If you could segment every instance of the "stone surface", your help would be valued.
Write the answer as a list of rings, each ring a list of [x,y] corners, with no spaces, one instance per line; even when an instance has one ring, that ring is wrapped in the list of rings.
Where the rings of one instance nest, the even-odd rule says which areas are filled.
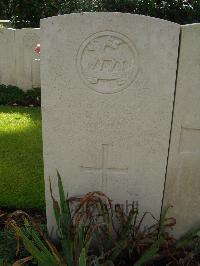
[[[48,176],[52,178],[53,186],[56,191],[56,167],[62,176],[66,192],[73,196],[96,190],[101,190],[107,193],[114,201],[125,205],[138,200],[141,211],[150,211],[159,218],[164,185],[170,133],[176,74],[180,26],[169,22],[144,16],[115,13],[85,13],[67,15],[49,18],[41,21],[41,44],[42,48],[41,61],[43,136],[48,227],[52,230],[53,220],[52,202],[50,198]]]
[[[16,85],[24,90],[27,90],[36,87],[40,87],[40,66],[39,55],[34,52],[34,49],[37,43],[39,43],[40,37],[39,38],[40,33],[40,29],[26,28],[28,29],[20,29],[15,31],[15,38],[16,60],[16,76],[17,80]]]
[[[0,28],[0,84],[11,85],[15,85],[16,81],[15,68],[15,53],[14,49],[15,49],[14,43],[15,35],[15,30],[11,29]]]
[[[195,24],[182,27],[180,54],[175,104],[173,124],[168,166],[164,206],[171,205],[175,206],[170,213],[177,219],[177,224],[175,233],[178,237],[194,226],[200,225],[200,214],[199,209],[200,199],[200,195],[199,191],[200,187],[200,48],[200,24]]]

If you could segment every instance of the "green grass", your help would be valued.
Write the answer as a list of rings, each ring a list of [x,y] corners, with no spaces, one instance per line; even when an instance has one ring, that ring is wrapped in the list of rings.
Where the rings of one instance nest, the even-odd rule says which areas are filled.
[[[42,147],[41,124],[41,113],[40,108],[30,108],[20,107],[0,106],[0,207],[19,208],[35,208],[40,209],[44,208],[44,191],[43,170]]]

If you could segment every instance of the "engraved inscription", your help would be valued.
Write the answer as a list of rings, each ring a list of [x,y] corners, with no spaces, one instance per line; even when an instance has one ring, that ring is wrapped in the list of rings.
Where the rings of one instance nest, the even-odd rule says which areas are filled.
[[[101,164],[101,165],[101,167],[89,167],[81,166],[81,170],[85,171],[86,172],[90,172],[94,173],[95,172],[99,172],[101,175],[102,182],[102,187],[101,189],[106,192],[108,180],[109,175],[123,175],[128,173],[128,168],[112,168],[108,166],[109,145],[107,144],[102,144]]]
[[[105,31],[94,34],[84,41],[81,46],[78,53],[77,60],[77,66],[82,79],[87,85],[87,86],[96,91],[102,93],[113,93],[118,92],[128,87],[135,78],[138,70],[138,58],[136,50],[134,46],[130,40],[125,36],[119,33],[110,31]]]

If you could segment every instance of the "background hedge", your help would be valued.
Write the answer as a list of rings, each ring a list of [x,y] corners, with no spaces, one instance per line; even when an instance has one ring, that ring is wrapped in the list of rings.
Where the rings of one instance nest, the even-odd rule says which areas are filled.
[[[0,105],[10,105],[29,106],[40,106],[41,104],[41,89],[39,88],[34,88],[30,90],[24,91],[21,89],[15,86],[10,85],[6,86],[7,85],[0,84]]]
[[[200,0],[155,0],[157,1],[149,0],[0,0],[0,19],[10,19],[13,27],[19,28],[24,27],[39,27],[40,18],[48,17],[50,16],[75,12],[81,12],[88,11],[95,12],[99,11],[122,12],[134,13],[152,16],[168,20],[182,24],[200,22]]]

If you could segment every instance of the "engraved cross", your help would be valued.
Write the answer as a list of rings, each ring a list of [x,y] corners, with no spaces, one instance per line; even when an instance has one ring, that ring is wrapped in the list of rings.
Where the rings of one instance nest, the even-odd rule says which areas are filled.
[[[109,145],[107,144],[102,144],[102,149],[101,162],[101,166],[100,168],[96,167],[89,167],[81,166],[81,170],[88,173],[99,173],[101,174],[102,184],[102,190],[106,191],[107,184],[108,180],[108,177],[110,173],[116,175],[123,175],[128,173],[128,168],[121,168],[113,167],[115,168],[108,167],[108,159]]]

